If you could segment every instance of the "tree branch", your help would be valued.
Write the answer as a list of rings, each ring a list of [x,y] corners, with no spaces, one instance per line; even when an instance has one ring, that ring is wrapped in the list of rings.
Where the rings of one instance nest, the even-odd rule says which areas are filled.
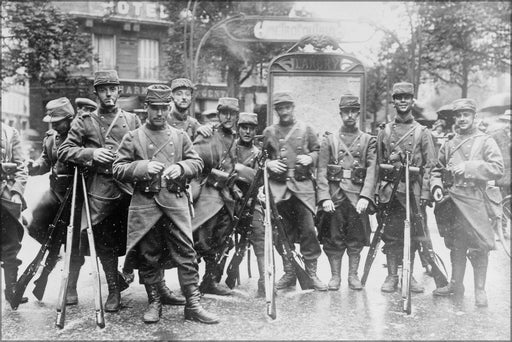
[[[245,76],[240,78],[239,83],[239,84],[243,84],[243,82],[245,82],[252,74],[255,67],[255,66],[254,62],[252,65],[251,63],[251,67],[247,72]]]

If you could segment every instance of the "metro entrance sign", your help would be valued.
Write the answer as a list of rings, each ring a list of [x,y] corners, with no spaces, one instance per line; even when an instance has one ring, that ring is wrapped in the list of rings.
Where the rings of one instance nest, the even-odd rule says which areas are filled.
[[[258,21],[254,27],[254,36],[258,39],[265,40],[289,42],[290,41],[297,41],[305,36],[316,35],[327,35],[335,37],[339,40],[343,40],[344,32],[343,27],[339,21],[318,21],[299,19],[301,20],[291,20],[288,18],[285,20],[266,20]]]

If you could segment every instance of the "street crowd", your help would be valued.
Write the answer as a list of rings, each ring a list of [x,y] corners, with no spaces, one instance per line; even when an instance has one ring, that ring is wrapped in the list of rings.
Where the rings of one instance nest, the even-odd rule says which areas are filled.
[[[432,131],[416,121],[412,114],[414,84],[402,82],[393,85],[392,102],[396,111],[396,119],[385,124],[376,137],[359,129],[361,106],[359,97],[353,94],[339,94],[340,127],[321,136],[295,115],[295,94],[283,91],[272,94],[272,105],[280,120],[265,128],[261,137],[256,136],[258,117],[256,113],[241,112],[237,98],[219,98],[214,121],[202,124],[188,114],[195,86],[186,78],[175,78],[169,85],[155,84],[148,87],[145,99],[145,118],[123,110],[116,105],[120,94],[118,72],[104,69],[95,73],[93,86],[97,101],[77,97],[74,107],[68,98],[63,97],[47,102],[44,120],[52,125],[44,138],[42,155],[36,160],[23,160],[18,131],[2,123],[1,254],[7,303],[13,300],[21,263],[17,257],[25,230],[42,245],[49,239],[49,228],[59,211],[62,235],[71,222],[75,228],[72,242],[65,250],[70,254],[66,295],[66,305],[78,304],[77,283],[84,260],[92,251],[84,234],[90,224],[94,237],[94,248],[103,269],[108,286],[108,294],[104,306],[106,312],[118,312],[121,306],[122,292],[133,281],[135,269],[147,293],[148,305],[141,317],[146,324],[160,321],[163,305],[183,305],[186,319],[208,324],[218,323],[221,319],[201,306],[201,293],[230,296],[231,290],[220,283],[226,265],[218,261],[234,247],[234,237],[241,230],[233,230],[233,222],[243,216],[252,219],[243,224],[256,257],[259,274],[257,296],[265,297],[265,203],[261,191],[244,213],[239,212],[252,184],[263,185],[256,177],[258,168],[266,167],[270,191],[285,225],[286,236],[293,249],[297,244],[307,273],[316,291],[335,291],[340,289],[342,257],[348,255],[347,285],[356,292],[365,286],[359,276],[361,251],[372,242],[369,215],[377,214],[388,272],[380,291],[393,292],[399,288],[404,246],[410,248],[411,266],[417,254],[428,267],[423,252],[429,233],[426,224],[426,206],[433,207],[439,232],[451,254],[451,278],[433,291],[433,296],[464,296],[463,280],[468,258],[473,268],[475,305],[481,307],[488,306],[485,288],[489,252],[495,248],[495,228],[501,224],[500,199],[510,194],[510,177],[509,132],[504,144],[477,128],[477,103],[469,98],[456,99],[451,105],[456,130],[436,149]],[[25,209],[24,188],[29,176],[49,173],[50,187],[39,202],[27,227],[21,223],[20,214]],[[284,274],[274,285],[277,290],[293,287],[297,282],[296,269],[289,258],[282,256]],[[317,261],[323,250],[329,260],[332,277],[326,284],[317,275]],[[165,283],[164,270],[176,267],[182,294],[171,291]],[[78,174],[85,178],[87,194],[76,191],[74,206],[70,205],[68,191],[77,181]],[[407,207],[411,218],[411,239],[404,242],[404,221],[408,216]],[[424,293],[424,289],[412,276],[409,289],[414,293]],[[198,263],[201,259],[205,264],[205,273],[200,280]],[[510,111],[502,119],[510,122]],[[403,167],[406,163],[409,174],[404,175]],[[123,266],[117,260],[125,255]],[[58,211],[63,203],[67,209]]]

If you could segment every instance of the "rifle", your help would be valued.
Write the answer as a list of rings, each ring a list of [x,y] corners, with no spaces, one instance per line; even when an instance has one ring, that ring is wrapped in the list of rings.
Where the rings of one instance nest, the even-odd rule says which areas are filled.
[[[361,280],[362,285],[365,286],[371,267],[376,256],[378,250],[378,246],[380,243],[385,226],[387,226],[391,212],[391,204],[395,196],[401,178],[403,174],[404,170],[403,165],[398,170],[396,178],[393,184],[391,195],[389,201],[385,205],[383,209],[380,213],[380,221],[373,236],[365,262],[363,274]]]
[[[271,220],[271,210],[269,205],[270,201],[270,190],[268,180],[268,170],[265,162],[264,173],[264,187],[265,199],[264,220],[265,234],[264,257],[265,271],[264,271],[266,307],[267,307],[267,315],[275,320],[277,316],[275,298],[275,264],[273,246],[273,230]]]
[[[33,292],[37,299],[41,301],[48,280],[48,276],[55,266],[61,246],[61,239],[57,239],[56,235],[62,232],[56,228],[59,222],[64,209],[67,205],[68,199],[73,188],[68,187],[62,202],[52,223],[48,228],[48,236],[45,242],[41,247],[38,253],[32,262],[28,266],[17,282],[15,287],[15,291],[10,303],[13,310],[17,309],[28,284],[37,272],[46,253],[49,249],[49,253],[46,259],[44,268],[39,278],[34,282],[36,285]]]
[[[235,252],[229,264],[226,272],[227,276],[225,283],[231,290],[235,285],[236,279],[239,279],[239,268],[249,244],[249,240],[248,239],[254,212],[257,200],[258,191],[258,187],[260,180],[263,176],[263,164],[266,157],[263,151],[257,158],[258,169],[254,178],[248,190],[241,208],[239,216],[243,216],[244,228],[240,234],[240,238]],[[244,210],[251,198],[252,201],[249,210]],[[239,220],[234,228],[235,232],[239,222]]]
[[[404,222],[404,242],[403,251],[402,274],[402,286],[401,290],[402,302],[402,310],[408,314],[411,314],[411,291],[410,287],[412,275],[411,270],[411,237],[410,214],[410,192],[409,188],[410,184],[410,167],[409,163],[410,153],[406,151],[405,174],[406,200],[406,216]]]

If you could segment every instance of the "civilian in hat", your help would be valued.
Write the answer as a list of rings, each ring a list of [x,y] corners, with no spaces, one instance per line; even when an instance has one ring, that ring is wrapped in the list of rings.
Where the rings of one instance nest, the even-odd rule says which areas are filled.
[[[228,295],[232,293],[219,285],[219,280],[216,275],[219,270],[216,269],[216,258],[230,238],[227,230],[233,218],[236,199],[240,197],[239,187],[233,184],[235,168],[237,162],[236,145],[236,124],[238,119],[239,109],[238,99],[225,97],[218,100],[217,111],[220,123],[214,130],[213,135],[208,137],[198,135],[194,142],[194,148],[204,162],[204,170],[194,184],[200,184],[200,194],[194,204],[195,215],[192,221],[195,248],[199,256],[205,260],[206,270],[200,288],[201,292],[219,295]]]
[[[27,164],[30,176],[46,174],[50,170],[50,189],[46,191],[32,213],[33,218],[28,227],[29,234],[40,243],[44,244],[48,238],[48,227],[54,220],[57,212],[64,198],[68,187],[72,185],[74,166],[66,162],[58,161],[57,150],[67,137],[75,112],[68,98],[63,97],[48,102],[46,106],[46,115],[42,121],[50,123],[51,127],[43,141],[42,155],[35,161],[30,160]],[[79,219],[75,224],[74,242],[72,253],[66,300],[66,305],[74,305],[78,304],[77,285],[80,269],[84,262],[84,257],[78,253],[78,245],[80,233],[79,226]],[[57,254],[47,258],[47,262],[43,272],[50,273],[57,262]],[[64,210],[59,222],[63,226],[55,228],[65,230],[65,226],[69,221],[69,210]]]
[[[3,276],[5,284],[5,288],[4,292],[6,301],[10,303],[13,296],[17,279],[19,265],[23,262],[16,257],[21,249],[21,244],[24,233],[24,228],[20,221],[21,212],[27,207],[23,195],[27,179],[27,170],[23,156],[22,151],[19,134],[17,130],[1,122],[0,125],[2,135],[0,140],[1,144],[1,167],[0,171],[1,181],[0,189],[1,205],[1,253],[0,258],[4,272]],[[29,300],[24,296],[20,303],[25,303]]]
[[[209,324],[218,323],[218,318],[201,308],[200,302],[198,266],[192,236],[190,204],[186,189],[186,180],[196,176],[202,169],[203,163],[192,147],[192,142],[186,133],[167,124],[167,119],[171,109],[171,90],[168,86],[156,84],[148,87],[145,104],[148,115],[146,124],[134,131],[129,132],[124,138],[119,148],[118,156],[114,164],[114,174],[117,180],[135,184],[129,211],[127,254],[133,250],[137,255],[140,282],[145,285],[149,304],[143,316],[144,323],[155,323],[159,321],[162,309],[162,304],[185,305],[185,318]],[[164,275],[164,266],[172,263],[177,264],[179,280],[187,303],[180,303],[177,297],[171,293],[165,284]]]
[[[190,116],[188,112],[192,104],[192,100],[194,87],[191,81],[186,78],[178,78],[171,81],[171,86],[173,106],[171,113],[168,117],[168,123],[175,128],[183,130],[187,133],[192,140],[194,140],[198,133],[204,136],[209,136],[213,133],[212,128],[208,125],[201,125],[198,120]]]
[[[75,103],[77,110],[77,115],[79,116],[83,114],[84,113],[90,113],[95,111],[98,107],[97,103],[92,100],[88,98],[77,98],[75,99]]]
[[[358,276],[358,271],[361,249],[369,244],[371,230],[368,213],[369,209],[374,207],[375,180],[376,174],[376,142],[375,137],[361,131],[358,124],[360,119],[360,105],[358,97],[350,94],[341,96],[339,107],[342,124],[339,130],[333,134],[326,132],[322,141],[319,154],[317,181],[318,186],[317,195],[317,201],[326,218],[322,227],[317,227],[321,232],[323,248],[328,258],[331,268],[332,277],[328,285],[329,290],[339,290],[341,279],[341,271],[342,257],[346,250],[349,259],[348,280],[349,287],[354,290],[362,290],[362,285]]]
[[[377,192],[380,211],[390,202],[390,210],[382,237],[384,244],[383,251],[386,255],[388,274],[381,288],[382,292],[394,292],[397,288],[399,278],[397,273],[398,265],[402,263],[404,242],[403,238],[403,224],[406,213],[406,192],[404,179],[399,180],[399,185],[394,198],[391,198],[392,188],[396,179],[385,174],[388,166],[403,166],[408,151],[410,156],[410,166],[418,167],[420,171],[414,174],[410,173],[411,209],[411,217],[417,218],[420,211],[425,219],[425,205],[431,205],[432,200],[429,187],[429,181],[430,172],[435,160],[435,148],[430,130],[416,122],[413,117],[412,112],[414,89],[413,84],[406,82],[400,82],[393,85],[392,99],[396,112],[395,120],[386,124],[385,128],[379,132],[377,139],[377,163],[380,170],[378,175]],[[423,233],[415,228],[420,225],[411,224],[411,273],[413,272],[414,258],[415,253],[419,248],[419,241]],[[411,285],[411,292],[420,293],[425,290],[412,276]]]
[[[66,140],[61,144],[58,150],[58,161],[72,163],[88,170],[87,177],[91,217],[95,240],[96,250],[106,276],[109,292],[105,305],[105,312],[117,312],[120,308],[120,281],[124,281],[118,272],[118,257],[125,254],[126,244],[126,229],[128,208],[132,191],[131,185],[115,181],[112,175],[112,164],[115,159],[117,150],[122,139],[126,133],[139,127],[141,122],[135,114],[124,111],[117,106],[117,101],[120,94],[118,74],[115,70],[103,70],[95,73],[93,87],[99,103],[99,107],[97,111],[90,113],[84,113],[73,121]]]
[[[434,290],[433,294],[437,296],[463,295],[464,291],[463,282],[467,257],[473,266],[475,298],[476,306],[488,306],[485,290],[486,275],[488,264],[488,255],[490,250],[495,249],[495,238],[493,228],[493,222],[495,214],[489,201],[500,201],[499,190],[496,194],[487,184],[488,181],[494,181],[500,179],[503,175],[503,159],[499,148],[494,140],[490,136],[479,131],[475,125],[476,107],[475,100],[464,98],[453,101],[453,114],[460,131],[439,150],[438,166],[432,171],[430,186],[434,198],[436,202],[435,214],[440,234],[445,239],[445,245],[449,248],[452,266],[452,275],[450,283],[446,286]],[[475,210],[475,208],[485,208],[488,210]]]
[[[316,276],[317,260],[321,253],[320,245],[314,225],[313,218],[316,208],[315,186],[311,177],[316,164],[320,147],[317,136],[312,127],[302,122],[296,120],[294,110],[294,100],[290,94],[285,92],[279,92],[272,95],[274,108],[279,116],[279,122],[267,127],[263,133],[263,147],[268,153],[269,184],[279,211],[286,223],[285,225],[290,244],[294,246],[294,241],[300,241],[300,247],[306,270],[313,281],[315,290],[326,291],[328,287]],[[287,258],[283,258],[283,264],[285,273],[276,285],[277,290],[295,286],[297,279],[294,268]]]

